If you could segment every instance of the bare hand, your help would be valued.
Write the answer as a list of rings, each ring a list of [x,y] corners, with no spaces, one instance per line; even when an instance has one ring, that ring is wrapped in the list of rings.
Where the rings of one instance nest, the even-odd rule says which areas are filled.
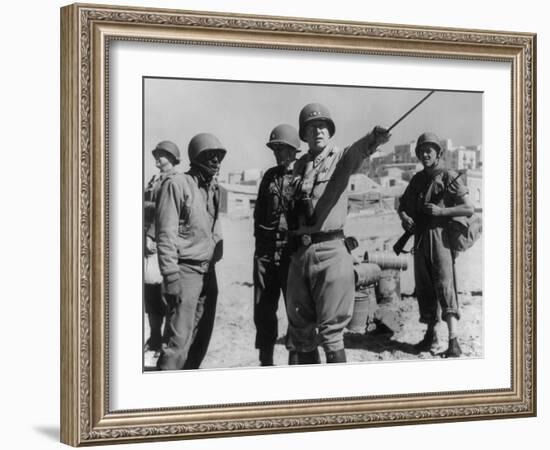
[[[402,219],[401,223],[404,230],[408,232],[413,233],[415,228],[415,224],[413,220],[408,216],[403,216]]]
[[[431,203],[429,203],[424,206],[423,211],[426,214],[432,216],[443,216],[445,208],[443,208]]]
[[[148,236],[146,238],[145,247],[145,251],[146,255],[149,255],[154,254],[157,252],[156,243],[153,239]]]

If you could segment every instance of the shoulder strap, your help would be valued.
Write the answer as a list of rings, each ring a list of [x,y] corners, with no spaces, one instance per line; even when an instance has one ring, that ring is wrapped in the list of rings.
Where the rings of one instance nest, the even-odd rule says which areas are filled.
[[[426,178],[424,186],[422,190],[423,191],[425,191],[424,204],[435,202],[432,201],[433,186],[434,178],[426,173],[424,173],[425,178]]]
[[[449,170],[445,169],[442,172],[442,178],[444,185],[444,186],[443,190],[439,193],[439,198],[436,200],[439,201],[446,194],[449,189],[450,186],[463,175],[463,172],[458,172],[458,173],[455,177],[451,177],[451,174]],[[430,178],[430,182],[434,181]],[[428,199],[428,195],[426,195],[426,199]],[[434,202],[432,203],[436,203],[438,202]]]
[[[215,211],[214,218],[214,224],[218,219],[219,212],[219,208],[220,192],[219,186],[216,182],[216,184],[213,190],[214,190],[213,197]]]

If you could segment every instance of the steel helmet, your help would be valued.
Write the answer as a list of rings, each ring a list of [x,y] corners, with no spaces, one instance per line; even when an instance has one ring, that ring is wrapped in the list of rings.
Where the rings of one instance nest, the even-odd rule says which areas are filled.
[[[421,147],[427,144],[431,144],[437,149],[438,155],[442,154],[443,149],[440,144],[440,140],[436,134],[432,132],[426,132],[422,134],[418,138],[415,149],[415,153],[418,158],[419,151]]]
[[[227,151],[221,143],[217,137],[212,134],[208,133],[199,133],[193,137],[189,143],[188,148],[188,155],[190,162],[196,162],[200,153],[210,150],[218,150],[223,152],[222,160],[224,158]]]
[[[171,141],[166,140],[158,143],[156,147],[152,151],[154,158],[160,152],[164,152],[168,154],[173,156],[177,165],[180,161],[180,151],[177,145]]]
[[[299,136],[301,140],[305,141],[305,128],[308,122],[315,120],[322,120],[326,122],[329,129],[330,137],[334,136],[335,130],[335,125],[331,117],[328,109],[324,105],[317,103],[310,103],[303,108],[300,113],[299,118]]]
[[[285,144],[299,151],[300,147],[300,139],[297,131],[293,126],[286,124],[281,124],[274,128],[271,132],[269,138],[269,142],[266,143],[267,146],[273,150],[273,144]]]

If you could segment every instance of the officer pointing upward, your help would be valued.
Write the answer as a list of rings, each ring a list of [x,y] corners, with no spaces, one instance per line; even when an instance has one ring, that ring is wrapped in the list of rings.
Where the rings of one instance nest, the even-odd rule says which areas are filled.
[[[294,189],[291,208],[288,216],[292,253],[287,286],[287,309],[291,339],[298,352],[299,364],[319,363],[318,343],[323,345],[328,363],[346,362],[343,339],[343,331],[351,317],[354,298],[354,281],[352,256],[345,249],[343,231],[347,210],[347,199],[343,194],[348,184],[349,178],[378,147],[389,140],[389,133],[381,127],[376,127],[364,137],[342,150],[331,144],[330,140],[335,133],[336,127],[327,108],[319,103],[310,103],[303,108],[299,117],[299,137],[308,144],[309,151],[296,162],[293,172]]]

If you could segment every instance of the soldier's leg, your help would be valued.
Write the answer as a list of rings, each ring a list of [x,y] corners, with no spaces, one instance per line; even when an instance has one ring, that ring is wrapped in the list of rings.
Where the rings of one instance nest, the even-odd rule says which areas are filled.
[[[290,261],[290,256],[283,252],[278,270],[277,272],[278,276],[278,283],[282,292],[285,305],[285,314],[286,312],[287,298],[287,294],[286,292],[287,288],[288,276]],[[290,333],[287,324],[287,329],[285,341],[285,346],[289,352],[288,359],[288,364],[293,365],[298,364],[298,357],[297,352],[294,346],[290,337]]]
[[[437,300],[432,275],[432,270],[433,262],[431,258],[432,249],[430,233],[424,233],[422,236],[422,242],[415,248],[414,257],[414,268],[415,290],[419,308],[420,322],[435,326],[437,319]]]
[[[352,258],[341,241],[331,241],[312,245],[314,265],[310,274],[312,294],[315,302],[319,337],[327,356],[327,362],[345,362],[345,356],[343,336],[344,329],[351,319],[353,309],[355,290],[353,263]]]
[[[419,308],[420,322],[427,324],[427,329],[422,340],[418,342],[415,346],[418,351],[428,351],[434,348],[438,345],[438,341],[435,327],[438,320],[438,305],[432,277],[432,270],[433,262],[431,259],[432,245],[430,233],[427,232],[422,235],[420,245],[415,246],[414,263],[415,290]]]
[[[204,275],[204,282],[197,309],[196,319],[197,323],[193,340],[189,350],[187,359],[183,368],[186,370],[199,368],[206,354],[211,337],[214,325],[218,294],[218,289],[216,273],[214,267]]]
[[[288,273],[287,290],[287,314],[289,321],[289,333],[296,350],[299,354],[299,363],[318,363],[316,335],[316,317],[315,306],[312,299],[310,290],[308,269],[311,262],[311,252],[308,248],[300,247],[292,256]]]
[[[433,258],[432,277],[434,281],[436,296],[442,311],[442,317],[447,323],[449,334],[449,345],[447,351],[442,355],[448,357],[456,357],[460,356],[462,352],[458,342],[457,331],[460,314],[456,286],[456,278],[454,260],[454,256],[443,238],[443,230],[441,227],[434,235]]]
[[[273,351],[278,332],[277,310],[280,293],[280,286],[278,278],[278,268],[269,257],[255,256],[254,261],[253,277],[254,285],[254,321],[256,328],[256,332],[255,347],[260,351],[260,361],[262,365],[273,365]]]
[[[162,298],[161,285],[159,284],[144,284],[144,295],[145,311],[147,315],[150,328],[150,335],[145,344],[146,349],[154,351],[160,351],[162,343],[162,325],[165,313],[165,305]]]
[[[196,309],[203,286],[203,274],[198,272],[192,267],[184,265],[180,265],[180,295],[173,295],[165,294],[168,310],[167,314],[163,340],[163,347],[157,363],[158,370],[178,370],[182,369],[185,363],[194,333]]]
[[[442,318],[445,319],[450,315],[460,318],[460,314],[457,297],[455,290],[454,257],[449,247],[444,244],[442,227],[433,231],[432,257],[431,276],[432,276],[436,298],[441,307],[442,314]]]

